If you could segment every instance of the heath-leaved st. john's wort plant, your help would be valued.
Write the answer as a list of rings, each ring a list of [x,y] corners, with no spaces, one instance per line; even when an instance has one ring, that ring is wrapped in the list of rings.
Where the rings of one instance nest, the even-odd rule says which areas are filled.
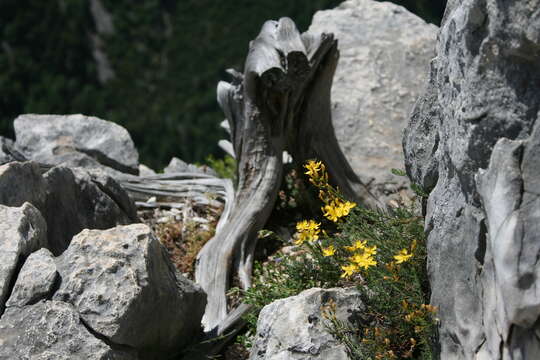
[[[247,317],[249,327],[248,334],[253,334],[258,314],[262,307],[277,299],[295,295],[304,290],[313,287],[356,286],[363,295],[366,310],[360,322],[352,325],[343,323],[335,317],[334,304],[327,304],[321,311],[326,320],[326,329],[345,345],[352,359],[432,359],[431,346],[433,339],[436,309],[428,304],[429,292],[426,270],[426,256],[423,220],[408,208],[393,209],[389,212],[364,208],[344,198],[340,191],[329,183],[328,174],[323,163],[311,160],[304,165],[309,182],[318,190],[318,196],[321,202],[321,210],[319,219],[305,219],[297,223],[294,243],[298,247],[287,254],[278,253],[263,265],[257,263],[254,273],[254,285],[244,293],[244,301],[253,305],[253,310]]]

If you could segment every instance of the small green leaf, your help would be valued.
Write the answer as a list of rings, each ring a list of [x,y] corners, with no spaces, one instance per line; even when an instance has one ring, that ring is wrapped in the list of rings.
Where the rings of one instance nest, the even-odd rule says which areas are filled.
[[[406,176],[406,172],[405,171],[400,169],[392,168],[391,170],[392,174],[396,175],[397,176]]]
[[[412,183],[411,186],[411,188],[418,196],[423,197],[427,197],[428,195],[428,193],[422,189],[422,187],[414,183]]]

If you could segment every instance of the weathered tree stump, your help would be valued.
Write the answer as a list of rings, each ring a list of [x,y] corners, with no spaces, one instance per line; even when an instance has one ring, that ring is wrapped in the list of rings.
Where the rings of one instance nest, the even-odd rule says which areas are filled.
[[[238,185],[229,220],[204,247],[198,255],[195,278],[208,294],[208,302],[203,320],[204,329],[219,334],[226,330],[223,324],[231,325],[231,317],[227,317],[226,291],[233,276],[237,275],[242,288],[251,286],[251,275],[258,230],[263,228],[272,210],[282,179],[283,171],[282,154],[285,149],[291,154],[298,167],[307,159],[317,158],[325,163],[332,180],[346,196],[364,206],[377,207],[378,202],[356,176],[339,148],[331,120],[330,93],[332,81],[338,58],[337,42],[331,34],[300,34],[292,20],[288,18],[283,18],[278,21],[267,21],[256,39],[251,42],[243,74],[230,70],[233,77],[232,83],[220,82],[217,89],[218,101],[229,123],[232,144],[237,161]],[[231,314],[238,319],[238,310]]]

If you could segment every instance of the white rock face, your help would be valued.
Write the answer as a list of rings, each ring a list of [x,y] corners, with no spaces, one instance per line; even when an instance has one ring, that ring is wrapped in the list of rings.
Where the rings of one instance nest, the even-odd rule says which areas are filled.
[[[332,101],[332,118],[337,138],[344,153],[358,176],[366,183],[374,179],[374,192],[384,191],[384,182],[399,183],[404,181],[394,176],[389,172],[393,168],[403,169],[402,140],[402,132],[414,103],[423,90],[427,78],[430,60],[434,57],[435,42],[438,28],[425,22],[402,7],[388,2],[378,2],[370,0],[349,0],[332,10],[320,11],[316,13],[309,31],[315,33],[326,32],[333,33],[338,40],[340,58],[333,82],[331,95]]]
[[[259,316],[254,346],[252,350],[250,360],[290,360],[294,359],[301,360],[347,360],[348,357],[344,346],[336,341],[333,337],[325,328],[321,308],[332,300],[336,303],[336,316],[339,320],[350,323],[357,320],[359,314],[363,308],[359,292],[354,289],[326,289],[314,288],[305,291],[296,296],[278,300],[264,307]]]

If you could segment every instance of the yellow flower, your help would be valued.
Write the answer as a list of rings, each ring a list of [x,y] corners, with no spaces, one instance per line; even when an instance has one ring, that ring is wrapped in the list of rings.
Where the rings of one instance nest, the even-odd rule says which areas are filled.
[[[317,162],[313,160],[309,160],[304,166],[304,167],[307,171],[304,173],[310,177],[314,178],[318,178],[320,176],[319,172],[324,172],[325,170],[325,166],[319,161]]]
[[[347,201],[343,202],[342,200],[335,198],[327,203],[322,209],[325,217],[336,223],[339,218],[346,216],[351,212],[349,211],[357,205],[352,202]]]
[[[296,226],[297,231],[301,232],[304,231],[315,230],[319,229],[319,228],[321,224],[316,222],[313,220],[305,220],[298,222]]]
[[[408,252],[408,250],[406,249],[402,249],[399,253],[398,255],[393,256],[396,261],[397,265],[398,264],[408,261],[411,258],[413,254]]]
[[[369,267],[377,265],[377,263],[371,255],[364,252],[364,253],[360,254],[356,254],[349,259],[358,266],[367,270]]]
[[[354,273],[358,271],[358,266],[355,264],[350,264],[346,266],[341,266],[341,269],[344,271],[341,276],[342,278],[345,277],[349,277],[353,275]]]
[[[304,220],[297,223],[296,228],[298,232],[298,236],[295,242],[296,245],[300,245],[306,241],[314,241],[319,239],[320,227],[321,224],[316,222],[313,220]]]
[[[331,203],[326,205],[322,208],[323,214],[325,217],[334,222],[337,222],[340,216],[338,213],[338,208],[334,207],[334,202]]]
[[[360,240],[356,240],[353,244],[352,246],[345,246],[344,248],[347,250],[352,252],[357,250],[361,250],[365,248],[367,241],[367,240],[362,241]]]
[[[371,246],[373,247],[365,247],[364,249],[364,253],[370,256],[372,256],[376,254],[377,252],[377,247],[375,246]]]
[[[336,250],[333,245],[328,246],[330,247],[324,248],[323,247],[322,252],[324,257],[333,256],[335,254]]]
[[[347,201],[346,201],[340,205],[342,212],[343,215],[341,216],[347,216],[350,212],[350,210],[356,206],[356,203]]]

